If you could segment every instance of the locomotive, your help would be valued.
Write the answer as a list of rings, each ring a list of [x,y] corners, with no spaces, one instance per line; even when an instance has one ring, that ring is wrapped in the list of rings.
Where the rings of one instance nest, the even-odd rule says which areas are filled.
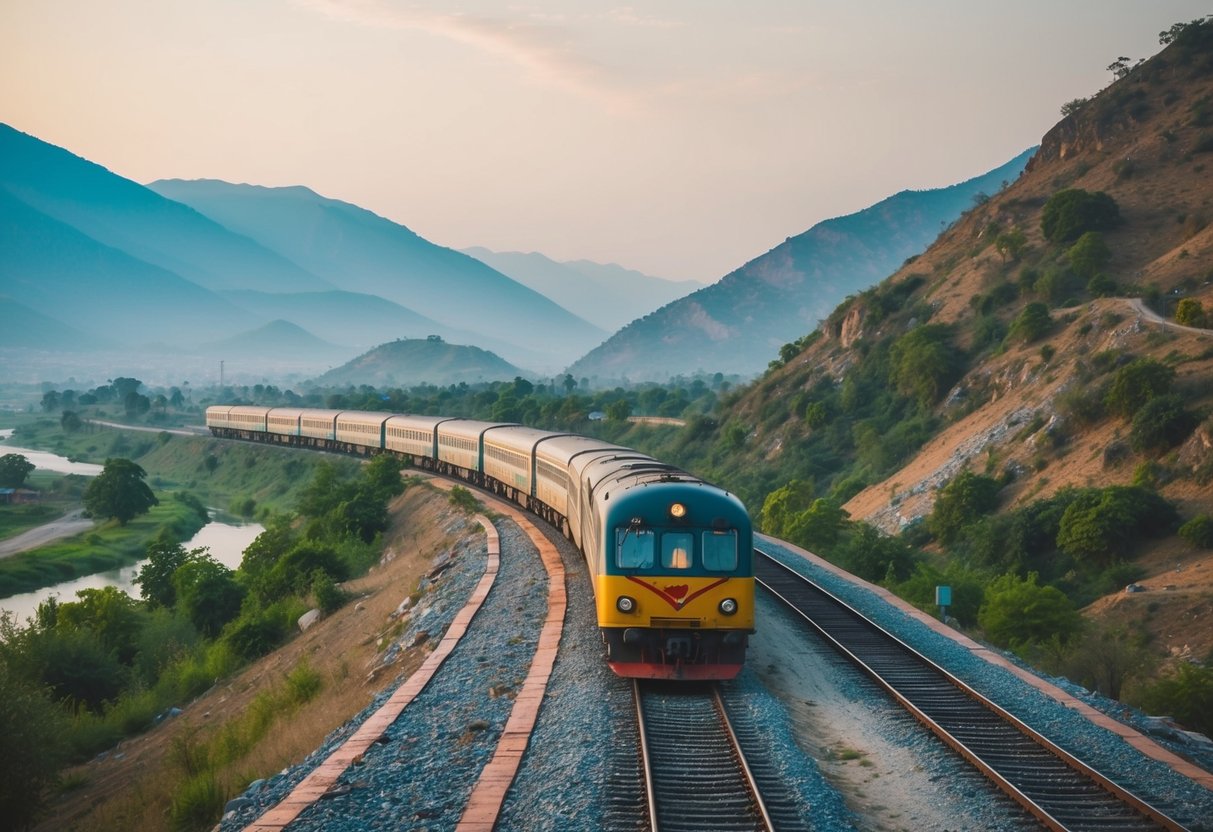
[[[725,679],[735,677],[743,665],[748,637],[754,630],[754,588],[751,522],[743,505],[734,495],[677,468],[630,449],[580,435],[539,430],[518,425],[459,418],[353,411],[220,405],[207,408],[206,423],[214,436],[363,455],[391,453],[421,469],[457,478],[501,496],[547,520],[577,546],[586,559],[594,591],[597,620],[610,668],[620,676],[671,679]]]

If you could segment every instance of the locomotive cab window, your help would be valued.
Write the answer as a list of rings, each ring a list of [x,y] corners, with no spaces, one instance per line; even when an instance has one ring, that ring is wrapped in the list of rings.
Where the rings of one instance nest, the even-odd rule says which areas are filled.
[[[669,569],[688,569],[692,566],[693,537],[692,533],[672,533],[668,532],[662,535],[662,567]]]
[[[656,536],[651,530],[645,530],[630,528],[617,528],[616,532],[617,548],[617,567],[630,569],[643,568],[651,568],[654,563],[654,559]]]
[[[706,569],[720,571],[736,570],[738,564],[737,541],[737,534],[735,530],[709,531],[703,533],[702,550],[703,564]]]

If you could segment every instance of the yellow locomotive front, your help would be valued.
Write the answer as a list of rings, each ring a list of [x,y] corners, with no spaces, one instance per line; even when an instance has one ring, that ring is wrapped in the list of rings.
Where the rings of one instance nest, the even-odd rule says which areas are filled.
[[[747,641],[754,628],[754,587],[750,520],[740,502],[730,494],[684,474],[640,472],[619,477],[601,495],[599,523],[593,558],[598,623],[607,646],[609,666],[619,675],[649,678],[722,679],[735,677],[743,665]]]

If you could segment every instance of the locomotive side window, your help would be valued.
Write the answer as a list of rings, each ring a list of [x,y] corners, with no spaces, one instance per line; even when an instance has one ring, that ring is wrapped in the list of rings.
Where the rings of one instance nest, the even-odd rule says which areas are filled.
[[[693,535],[689,533],[674,533],[668,532],[662,535],[662,566],[669,569],[689,569],[691,565],[691,555],[693,548]]]
[[[654,561],[656,535],[651,530],[645,530],[617,528],[616,532],[617,546],[617,565],[621,568],[652,568]]]
[[[737,535],[735,530],[709,531],[703,534],[703,564],[706,569],[723,571],[736,569],[738,564],[737,545]]]

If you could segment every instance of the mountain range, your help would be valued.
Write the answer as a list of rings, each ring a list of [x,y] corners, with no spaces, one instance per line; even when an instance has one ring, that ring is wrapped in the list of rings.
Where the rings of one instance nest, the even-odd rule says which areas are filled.
[[[462,251],[549,298],[610,333],[655,309],[701,288],[704,284],[694,281],[669,281],[614,264],[601,264],[586,260],[558,262],[538,252],[495,252],[483,247],[471,247]]]
[[[663,381],[675,375],[717,371],[753,375],[765,368],[783,345],[814,329],[844,297],[868,288],[890,274],[909,257],[920,252],[969,207],[1017,178],[1035,151],[1034,147],[988,173],[946,188],[898,193],[860,212],[822,222],[757,257],[715,283],[635,321],[571,366],[567,372],[605,384],[621,379]]]
[[[139,358],[218,357],[261,376],[289,368],[296,373],[338,364],[379,344],[437,336],[450,344],[472,344],[502,357],[513,373],[555,373],[567,368],[575,377],[641,380],[705,371],[754,375],[843,298],[877,282],[919,251],[985,193],[996,192],[1020,173],[1030,151],[989,173],[949,188],[898,194],[856,214],[822,222],[706,287],[667,281],[617,266],[578,261],[559,263],[537,253],[460,252],[431,243],[404,226],[349,203],[326,198],[303,186],[273,188],[208,180],[160,180],[144,186],[6,125],[0,125],[0,275],[6,315],[25,308],[20,324],[0,331],[0,348],[128,351]]]

